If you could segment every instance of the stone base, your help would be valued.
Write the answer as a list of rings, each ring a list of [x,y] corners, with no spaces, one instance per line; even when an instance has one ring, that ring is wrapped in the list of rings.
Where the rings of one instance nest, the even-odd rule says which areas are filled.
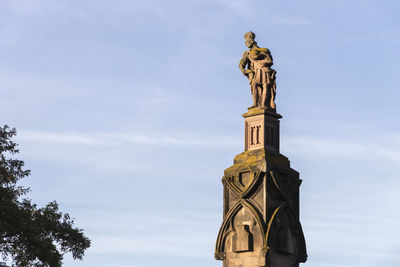
[[[299,187],[301,183],[298,172],[291,168],[289,160],[278,152],[263,148],[248,150],[236,156],[233,165],[225,170],[223,179],[224,191],[224,219],[217,239],[215,257],[223,262],[223,267],[296,267],[299,262],[304,262],[307,256],[304,238],[299,220]]]

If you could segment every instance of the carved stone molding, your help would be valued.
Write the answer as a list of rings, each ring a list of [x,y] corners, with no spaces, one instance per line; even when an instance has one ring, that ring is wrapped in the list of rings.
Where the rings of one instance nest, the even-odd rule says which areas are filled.
[[[265,247],[265,243],[266,231],[265,233],[266,226],[264,222],[256,208],[249,202],[244,199],[240,199],[232,209],[226,215],[224,219],[218,235],[216,244],[215,253],[220,258],[221,253],[225,252],[226,239],[229,235],[234,233],[235,229],[234,221],[235,217],[241,209],[246,209],[251,212],[252,216],[255,221],[255,227],[257,227],[262,237],[260,247]]]

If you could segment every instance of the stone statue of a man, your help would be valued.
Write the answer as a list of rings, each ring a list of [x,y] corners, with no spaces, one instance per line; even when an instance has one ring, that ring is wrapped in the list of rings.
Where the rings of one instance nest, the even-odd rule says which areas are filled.
[[[276,76],[276,71],[270,67],[273,65],[273,59],[269,49],[258,47],[255,41],[255,34],[250,31],[244,35],[246,46],[250,49],[244,53],[242,59],[240,60],[239,67],[243,74],[249,79],[250,87],[253,99],[253,105],[249,108],[260,107],[270,109],[274,111],[276,110],[275,100],[276,88],[276,84],[275,80]]]

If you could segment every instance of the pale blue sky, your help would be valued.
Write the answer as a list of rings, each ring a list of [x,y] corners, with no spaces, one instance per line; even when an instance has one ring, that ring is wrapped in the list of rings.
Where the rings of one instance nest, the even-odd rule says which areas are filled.
[[[400,40],[399,1],[358,0],[310,1],[204,0],[200,1],[65,0],[0,0],[0,122],[17,128],[21,154],[32,174],[24,183],[32,189],[29,197],[41,204],[57,199],[63,211],[69,212],[93,241],[83,262],[73,261],[67,254],[64,266],[101,267],[186,267],[223,266],[213,258],[215,240],[222,218],[222,177],[224,169],[232,164],[233,157],[243,151],[243,120],[241,115],[251,103],[248,84],[236,66],[245,48],[243,34],[250,30],[256,32],[258,44],[271,50],[277,72],[277,111],[284,116],[281,122],[281,152],[290,158],[292,166],[301,173],[301,218],[308,248],[309,260],[303,267],[400,267],[400,213],[399,204],[400,172],[399,76]]]

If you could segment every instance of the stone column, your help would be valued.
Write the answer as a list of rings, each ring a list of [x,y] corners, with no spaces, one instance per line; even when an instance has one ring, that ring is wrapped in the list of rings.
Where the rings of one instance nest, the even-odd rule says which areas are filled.
[[[223,267],[297,267],[299,262],[305,262],[307,257],[305,242],[299,219],[299,187],[301,183],[298,172],[291,168],[289,160],[279,153],[279,119],[283,117],[274,112],[261,108],[256,107],[251,109],[243,115],[245,119],[245,151],[234,158],[234,164],[225,170],[222,180],[224,189],[223,221],[217,238],[215,254],[216,259],[223,261]]]

